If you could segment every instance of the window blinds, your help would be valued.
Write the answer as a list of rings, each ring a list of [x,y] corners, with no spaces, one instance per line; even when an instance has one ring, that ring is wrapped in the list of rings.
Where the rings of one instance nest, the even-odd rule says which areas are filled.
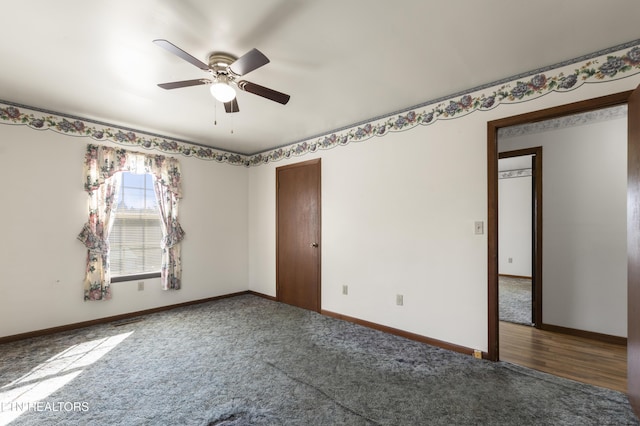
[[[152,175],[138,175],[123,171],[118,197],[118,201],[113,225],[109,238],[110,248],[110,268],[112,277],[157,272],[161,270],[161,251],[160,244],[162,237],[162,232],[158,208],[153,187]]]

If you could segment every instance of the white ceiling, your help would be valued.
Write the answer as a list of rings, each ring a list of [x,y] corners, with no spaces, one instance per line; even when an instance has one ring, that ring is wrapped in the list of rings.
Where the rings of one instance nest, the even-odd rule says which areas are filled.
[[[640,1],[542,0],[531,2],[512,0],[470,0],[448,1],[408,0],[225,0],[24,0],[4,2],[0,16],[0,59],[0,100],[132,128],[249,155],[415,106],[431,100],[639,39]],[[243,78],[291,95],[291,101],[285,106],[245,92],[238,92],[239,113],[226,115],[222,104],[216,104],[205,85],[165,91],[155,84],[206,77],[206,73],[151,43],[156,38],[165,38],[205,63],[211,51],[225,51],[239,56],[256,47],[272,61]]]
[[[530,169],[532,166],[532,158],[531,154],[526,156],[522,156],[505,158],[499,159],[498,164],[498,172],[505,171],[519,170],[526,169]]]

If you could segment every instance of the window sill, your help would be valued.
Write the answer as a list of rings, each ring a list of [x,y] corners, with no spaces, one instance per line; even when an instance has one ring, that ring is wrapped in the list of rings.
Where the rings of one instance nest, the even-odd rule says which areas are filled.
[[[111,283],[123,282],[139,280],[154,278],[161,278],[161,272],[154,272],[152,273],[148,273],[132,275],[119,276],[111,278]]]

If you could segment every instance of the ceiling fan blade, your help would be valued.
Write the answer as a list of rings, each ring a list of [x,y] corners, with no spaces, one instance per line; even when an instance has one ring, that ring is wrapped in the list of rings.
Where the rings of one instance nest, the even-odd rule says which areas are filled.
[[[237,84],[240,89],[247,92],[252,93],[257,95],[271,100],[283,104],[287,104],[290,99],[289,95],[285,94],[263,86],[243,80],[240,80]]]
[[[244,75],[256,69],[269,63],[270,61],[264,54],[255,48],[250,51],[233,62],[229,67],[233,74],[240,76]]]
[[[234,98],[234,99],[228,102],[224,103],[226,113],[232,113],[239,112],[239,106],[238,108],[237,98]]]
[[[211,82],[206,79],[193,79],[195,80],[190,80],[173,82],[158,84],[158,86],[166,90],[179,88],[193,86],[207,84]]]
[[[152,42],[188,62],[205,71],[209,71],[209,66],[181,49],[170,42],[166,40],[162,39],[157,39]]]

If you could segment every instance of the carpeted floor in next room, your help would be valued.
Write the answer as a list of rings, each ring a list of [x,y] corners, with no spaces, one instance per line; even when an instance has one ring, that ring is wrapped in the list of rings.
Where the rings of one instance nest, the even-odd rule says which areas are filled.
[[[498,287],[499,285],[499,320],[526,325],[532,325],[532,280],[529,278],[523,278],[507,276],[499,276]]]
[[[23,425],[428,425],[639,425],[624,394],[551,376],[503,362],[494,363],[437,348],[247,294],[146,316],[136,322],[104,325],[0,345],[0,424]]]

